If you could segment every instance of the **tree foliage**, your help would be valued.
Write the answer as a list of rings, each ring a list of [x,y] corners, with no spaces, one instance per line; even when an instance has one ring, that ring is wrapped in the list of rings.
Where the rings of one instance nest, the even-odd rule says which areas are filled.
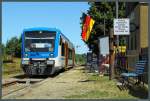
[[[21,38],[22,37],[18,38],[16,37],[17,36],[13,37],[9,40],[7,41],[5,49],[6,53],[6,54],[18,57],[21,57]]]
[[[5,54],[5,46],[6,45],[2,44],[0,46],[2,54]]]
[[[111,28],[113,27],[113,20],[116,16],[116,11],[115,11],[116,9],[115,2],[89,2],[90,7],[88,11],[87,9],[87,14],[91,16],[95,21],[95,23],[92,30],[91,35],[89,39],[86,43],[89,47],[91,49],[93,49],[93,51],[97,51],[98,49],[98,44],[97,46],[98,41],[98,37],[103,36],[104,36],[104,18],[105,20],[105,31],[106,35],[109,35],[110,29]],[[119,5],[118,16],[121,18],[123,18],[125,13],[125,4],[124,2],[120,2]],[[81,25],[83,25],[83,21],[84,15],[83,13],[80,19],[81,21]],[[93,47],[90,46],[93,45]]]
[[[86,54],[76,54],[75,57],[76,64],[78,64],[82,65],[86,63]]]

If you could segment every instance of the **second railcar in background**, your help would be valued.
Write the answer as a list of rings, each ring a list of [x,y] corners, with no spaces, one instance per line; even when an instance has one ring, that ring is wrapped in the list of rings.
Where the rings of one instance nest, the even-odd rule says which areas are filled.
[[[75,50],[73,45],[70,41],[66,36],[62,34],[60,30],[55,28],[30,28],[24,30],[22,36],[22,55],[21,66],[26,75],[30,76],[37,75],[52,75],[62,69],[66,69],[74,66],[75,56]]]

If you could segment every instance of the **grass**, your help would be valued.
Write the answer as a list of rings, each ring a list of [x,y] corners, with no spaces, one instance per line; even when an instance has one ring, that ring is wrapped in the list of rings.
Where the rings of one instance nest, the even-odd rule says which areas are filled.
[[[15,58],[14,56],[12,64],[11,62],[5,63],[3,63],[2,70],[2,76],[3,78],[7,78],[11,76],[15,75],[19,73],[22,73],[22,70],[20,66],[21,58]]]
[[[87,88],[85,87],[84,89],[91,89],[84,93],[79,94],[81,93],[79,93],[75,95],[66,96],[66,98],[77,99],[79,98],[84,99],[96,99],[94,98],[103,99],[136,99],[143,98],[141,99],[147,98],[148,91],[145,91],[148,90],[148,88],[145,88],[146,90],[141,89],[139,88],[133,90],[133,89],[124,90],[122,91],[118,88],[116,84],[116,80],[109,80],[108,76],[100,77],[97,75],[88,75],[88,81],[95,81],[92,83],[88,85],[92,85],[91,86],[87,86]]]
[[[77,86],[79,87],[74,89],[76,89],[78,93],[72,95],[66,96],[65,97],[65,98],[74,99],[107,99],[137,99],[141,98],[142,99],[146,99],[148,96],[148,86],[143,87],[139,86],[132,87],[127,90],[121,90],[117,87],[116,82],[116,80],[109,80],[109,77],[107,76],[100,77],[100,76],[96,74],[92,74],[86,73],[84,69],[82,69],[81,76],[82,78],[82,75],[86,75],[87,79],[85,83],[84,81],[82,84],[82,86]],[[12,63],[4,63],[3,66],[3,78],[5,78],[9,77],[13,75],[16,75],[16,73],[22,73],[22,69],[20,67],[20,58],[13,58],[14,62]],[[81,91],[83,90],[84,92]]]

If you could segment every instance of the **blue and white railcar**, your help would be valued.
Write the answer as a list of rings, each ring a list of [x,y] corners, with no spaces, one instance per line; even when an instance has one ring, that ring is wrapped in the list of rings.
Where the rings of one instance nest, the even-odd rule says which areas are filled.
[[[68,67],[72,67],[74,66],[74,62],[75,52],[73,44],[69,41],[69,39],[64,36],[59,29],[53,28],[30,28],[24,30],[22,36],[22,55],[21,66],[26,75],[30,76],[37,75],[52,75],[62,69],[67,69]]]

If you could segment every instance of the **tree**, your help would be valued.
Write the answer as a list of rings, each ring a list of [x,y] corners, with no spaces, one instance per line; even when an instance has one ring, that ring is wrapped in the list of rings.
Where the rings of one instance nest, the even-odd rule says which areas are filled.
[[[21,57],[21,44],[22,40],[21,35],[18,40],[18,43],[16,49],[16,55],[17,57]]]
[[[2,44],[0,46],[2,54],[5,54],[5,46],[6,45]]]
[[[116,13],[115,8],[116,10],[115,2],[89,2],[90,7],[88,11],[88,15],[89,15],[95,20],[95,24],[94,25],[90,36],[88,41],[86,43],[91,51],[97,55],[98,58],[99,54],[99,42],[98,38],[104,36],[110,36],[112,37],[110,38],[115,38],[111,36],[114,36],[110,33],[111,28],[113,28],[113,19],[116,18],[116,14],[114,13]],[[112,79],[114,75],[114,64],[113,66],[114,60],[114,54],[112,53],[115,53],[111,51],[110,54],[110,79]],[[119,10],[118,14],[121,18],[125,16],[125,4],[126,3],[123,2],[119,3]],[[112,39],[110,42],[110,49],[113,50],[113,43],[114,43]],[[83,17],[81,17],[81,25],[83,22]],[[105,25],[104,23],[105,21]],[[105,35],[104,33],[105,31]]]
[[[81,65],[86,63],[86,54],[76,54],[75,56],[75,60],[77,64],[81,64]]]
[[[13,37],[9,40],[7,41],[6,46],[6,54],[18,57],[21,57],[21,36],[19,39],[15,36],[16,37]]]
[[[115,2],[89,2],[90,7],[88,11],[87,9],[87,14],[91,16],[95,21],[95,23],[92,30],[91,35],[89,38],[89,39],[86,43],[91,50],[95,53],[98,54],[98,37],[103,36],[104,36],[104,18],[105,20],[105,31],[106,35],[109,35],[110,30],[113,26],[113,20],[116,16],[115,11]],[[119,13],[118,11],[119,17],[124,17],[125,11],[125,4],[126,3],[123,2],[119,3]],[[80,19],[81,21],[81,25],[83,24],[84,16],[85,16],[83,13]],[[92,46],[93,44],[93,48]]]

